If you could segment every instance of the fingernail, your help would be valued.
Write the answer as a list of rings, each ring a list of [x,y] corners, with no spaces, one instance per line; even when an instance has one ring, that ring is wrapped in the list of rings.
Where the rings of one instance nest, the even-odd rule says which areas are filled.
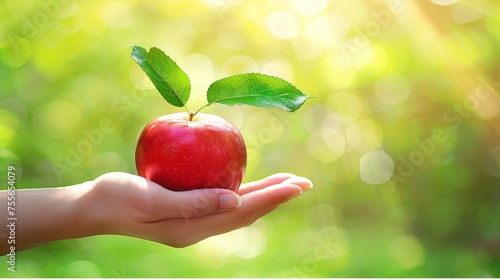
[[[294,177],[296,178],[291,178],[287,180],[286,180],[282,183],[289,183],[294,184],[300,186],[303,190],[304,191],[311,189],[313,186],[313,184],[311,180],[307,178],[303,177]]]
[[[309,189],[313,188],[313,184],[312,181],[307,178],[303,178],[306,183],[305,187],[307,191],[307,189]]]
[[[222,209],[230,209],[239,207],[242,203],[242,198],[238,195],[234,193],[235,194],[224,194],[219,196],[219,208]]]

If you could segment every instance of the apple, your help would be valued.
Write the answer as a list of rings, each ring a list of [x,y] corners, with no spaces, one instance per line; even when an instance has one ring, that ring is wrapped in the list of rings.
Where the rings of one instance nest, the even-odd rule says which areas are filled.
[[[297,111],[309,97],[287,81],[280,78],[259,73],[242,73],[220,79],[212,83],[207,90],[207,103],[195,112],[188,110],[187,103],[190,95],[191,85],[188,75],[178,66],[176,62],[157,47],[152,47],[148,50],[139,46],[133,46],[131,56],[149,78],[162,97],[171,105],[185,109],[187,113],[178,113],[162,116],[150,122],[143,130],[138,141],[135,154],[137,171],[139,175],[157,183],[170,190],[181,191],[205,188],[224,188],[237,191],[242,181],[246,166],[247,157],[245,143],[238,129],[228,121],[218,116],[198,113],[204,108],[216,104],[229,106],[240,105],[247,105],[264,108],[276,108],[291,112]]]
[[[203,188],[223,188],[237,191],[242,181],[246,166],[247,157],[245,144],[242,136],[238,129],[228,121],[221,117],[209,114],[175,113],[162,116],[150,122],[143,130],[138,141],[135,154],[136,166],[139,175],[173,191],[184,191]]]

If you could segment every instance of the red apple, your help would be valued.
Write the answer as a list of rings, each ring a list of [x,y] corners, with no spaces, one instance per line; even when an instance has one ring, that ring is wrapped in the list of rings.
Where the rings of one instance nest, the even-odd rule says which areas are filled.
[[[224,188],[237,191],[242,181],[246,166],[247,155],[244,140],[237,128],[227,120],[214,115],[197,113],[191,121],[187,113],[176,113],[157,118],[149,123],[142,132],[139,138],[135,155],[137,171],[139,175],[157,183],[166,188],[175,191],[181,191],[205,188]]]

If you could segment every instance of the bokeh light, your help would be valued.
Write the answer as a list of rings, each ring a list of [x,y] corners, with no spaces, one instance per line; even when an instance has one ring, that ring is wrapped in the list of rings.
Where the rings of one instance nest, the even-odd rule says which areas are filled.
[[[82,260],[80,261],[76,261],[68,265],[66,269],[65,274],[64,276],[68,278],[78,277],[81,275],[89,275],[89,277],[99,278],[101,275],[100,269],[93,263],[89,261]]]
[[[358,152],[362,153],[379,148],[381,146],[383,138],[383,132],[379,125],[374,121],[370,119],[362,119],[347,125],[346,134],[346,141],[350,147]]]
[[[41,109],[38,120],[41,126],[42,125],[47,132],[56,135],[62,135],[69,129],[76,126],[81,120],[82,116],[80,110],[73,104],[67,101],[63,100],[55,100],[50,103]]]
[[[365,154],[360,158],[360,162],[359,166],[360,170],[360,176],[363,181],[369,184],[375,185],[384,183],[390,180],[393,174],[394,168],[394,163],[391,157],[385,153],[381,151],[373,151]]]
[[[201,244],[196,245],[198,261],[208,268],[214,269],[224,267],[224,265],[231,261],[232,258],[249,259],[255,258],[262,254],[266,250],[267,242],[266,236],[264,234],[259,228],[251,226],[218,236],[211,237]]]
[[[382,101],[390,105],[398,104],[408,98],[411,93],[411,88],[408,82],[405,78],[400,75],[392,74],[387,76],[381,77],[375,84],[375,93],[378,98]]]
[[[345,139],[343,135],[337,129],[331,128],[326,127],[315,133],[311,135],[308,141],[308,145],[309,151],[311,155],[319,160],[324,163],[330,162],[340,158],[344,152],[345,148]]]
[[[451,5],[458,2],[460,0],[431,0],[432,2],[437,4],[439,5],[446,6]]]
[[[324,49],[327,49],[332,47],[346,37],[349,31],[349,24],[341,16],[334,14],[326,14],[316,17],[309,21],[305,30],[305,33],[309,41],[315,44],[317,44]]]
[[[253,72],[259,72],[260,67],[256,60],[248,56],[244,55],[238,55],[230,58],[223,63],[222,67],[224,76],[228,76],[237,74]]]
[[[420,265],[425,261],[425,253],[419,241],[415,237],[411,236],[402,236],[394,240],[393,240],[389,246],[388,251],[389,257],[398,265],[403,269],[411,269]]]
[[[292,8],[299,13],[300,13],[306,16],[312,16],[320,14],[325,11],[329,4],[329,0],[315,0],[307,1],[294,0],[292,3]]]
[[[293,38],[297,36],[301,30],[301,26],[300,19],[295,13],[289,10],[280,10],[282,11],[277,11],[271,14],[267,18],[267,26],[271,34],[278,39],[289,39]]]

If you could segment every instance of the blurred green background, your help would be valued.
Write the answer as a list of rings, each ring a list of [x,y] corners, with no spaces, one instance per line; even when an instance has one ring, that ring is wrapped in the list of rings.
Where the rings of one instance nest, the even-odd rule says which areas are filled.
[[[59,242],[17,253],[17,273],[8,272],[4,256],[0,277],[425,277],[500,277],[500,4],[496,1],[434,0],[430,1],[250,0],[123,1],[25,0],[0,2],[0,157],[3,165],[16,164],[21,171],[17,181],[17,189],[70,185],[95,178],[108,171],[135,172],[134,151],[138,134],[146,123],[160,115],[182,111],[165,103],[130,56],[132,45],[161,48],[176,61],[192,80],[192,91],[188,106],[193,110],[205,104],[205,92],[212,81],[237,73],[260,72],[285,78],[313,98],[295,113],[247,107],[208,107],[203,112],[221,115],[239,127],[248,145],[249,160],[245,181],[255,180],[276,172],[291,172],[309,177],[316,187],[246,228],[205,240],[186,249],[176,249],[143,240],[117,236],[101,236]],[[114,129],[80,153],[80,160],[68,162],[68,156],[83,146],[86,132],[98,129],[103,120],[111,121]]]

